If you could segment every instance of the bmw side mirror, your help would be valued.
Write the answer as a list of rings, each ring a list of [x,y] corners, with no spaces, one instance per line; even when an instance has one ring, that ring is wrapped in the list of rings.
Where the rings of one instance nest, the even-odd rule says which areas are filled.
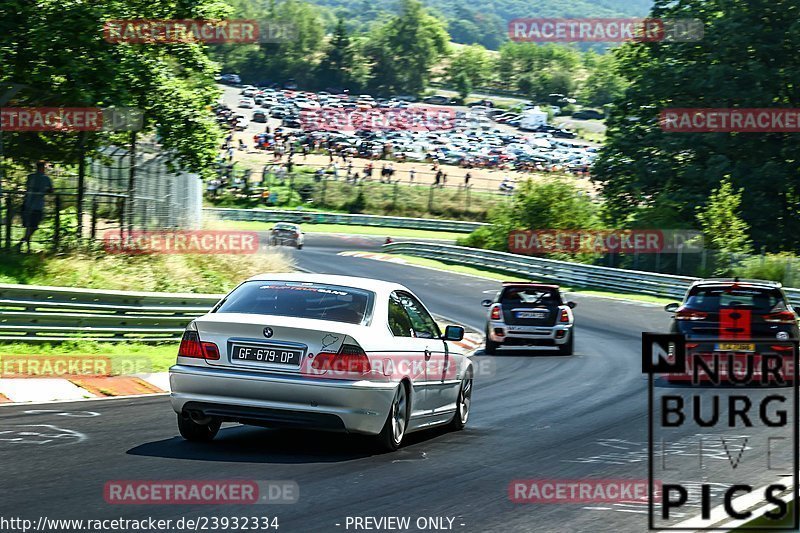
[[[481,303],[482,306],[487,307],[491,306],[492,304],[492,300],[488,299],[484,299]]]
[[[573,301],[568,301],[566,305],[570,308],[573,309],[577,306],[577,303]]]
[[[453,341],[461,341],[464,337],[465,330],[462,326],[448,325],[445,330],[444,340]]]
[[[680,305],[679,303],[668,303],[664,308],[665,311],[672,313],[676,312]]]

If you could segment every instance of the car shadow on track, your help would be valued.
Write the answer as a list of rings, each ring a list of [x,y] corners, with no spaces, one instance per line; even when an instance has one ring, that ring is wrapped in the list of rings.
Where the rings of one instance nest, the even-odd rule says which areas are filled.
[[[178,436],[171,438],[142,444],[127,451],[129,455],[205,461],[288,464],[344,462],[379,455],[396,458],[394,454],[382,451],[367,436],[285,429],[270,429],[248,426],[232,425],[223,427],[213,441],[205,443],[189,442]],[[410,447],[446,434],[446,430],[438,428],[414,433],[408,435],[399,453],[413,451]]]

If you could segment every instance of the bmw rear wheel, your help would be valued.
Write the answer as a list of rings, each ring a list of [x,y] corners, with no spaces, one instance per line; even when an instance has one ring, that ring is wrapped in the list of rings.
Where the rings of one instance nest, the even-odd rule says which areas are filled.
[[[408,394],[405,386],[402,382],[397,389],[385,424],[381,432],[378,436],[378,441],[382,448],[388,451],[395,451],[401,446],[408,423]]]

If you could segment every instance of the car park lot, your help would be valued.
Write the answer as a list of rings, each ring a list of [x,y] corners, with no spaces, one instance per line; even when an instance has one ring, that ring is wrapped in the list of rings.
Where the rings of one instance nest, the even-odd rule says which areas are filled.
[[[473,107],[412,103],[397,98],[383,100],[361,95],[352,96],[270,89],[224,86],[223,105],[250,119],[256,119],[243,131],[255,135],[264,132],[266,124],[259,121],[267,114],[269,128],[281,127],[301,138],[310,136],[321,141],[330,141],[358,157],[377,157],[388,147],[394,158],[409,161],[437,161],[449,165],[472,165],[491,168],[504,166],[530,170],[540,170],[556,166],[567,171],[584,172],[597,157],[597,145],[569,138],[571,134],[553,126],[545,126],[534,131],[522,131],[506,123],[521,115],[497,112],[501,110],[478,105]],[[422,109],[424,106],[430,109],[446,109],[452,118],[444,128],[421,131],[415,126],[411,132],[398,127],[392,131],[371,131],[346,128],[339,131],[316,131],[304,126],[303,116],[311,116],[321,108],[345,110],[349,109],[376,110]],[[243,91],[253,95],[254,108],[241,109],[236,107],[244,96]],[[499,123],[493,116],[504,120]]]

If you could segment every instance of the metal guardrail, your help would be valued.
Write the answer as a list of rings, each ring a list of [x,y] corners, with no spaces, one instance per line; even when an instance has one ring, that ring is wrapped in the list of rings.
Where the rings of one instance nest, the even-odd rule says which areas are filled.
[[[225,295],[134,292],[4,284],[0,284],[0,341],[57,341],[75,339],[105,341],[124,341],[157,342],[179,340],[186,325],[194,318],[205,313]]]
[[[371,215],[330,213],[290,210],[244,209],[228,208],[204,208],[203,213],[224,220],[270,222],[286,222],[316,224],[334,224],[371,226],[443,231],[462,233],[469,233],[488,224],[475,222],[418,218],[394,217]]]
[[[596,288],[629,293],[634,293],[681,300],[690,284],[700,278],[689,277],[621,269],[546,259],[502,252],[455,246],[413,242],[398,242],[382,246],[386,252],[400,253],[433,259],[456,264],[483,268],[538,280],[550,281],[576,287]],[[784,288],[785,292],[793,305],[800,306],[800,289]]]

